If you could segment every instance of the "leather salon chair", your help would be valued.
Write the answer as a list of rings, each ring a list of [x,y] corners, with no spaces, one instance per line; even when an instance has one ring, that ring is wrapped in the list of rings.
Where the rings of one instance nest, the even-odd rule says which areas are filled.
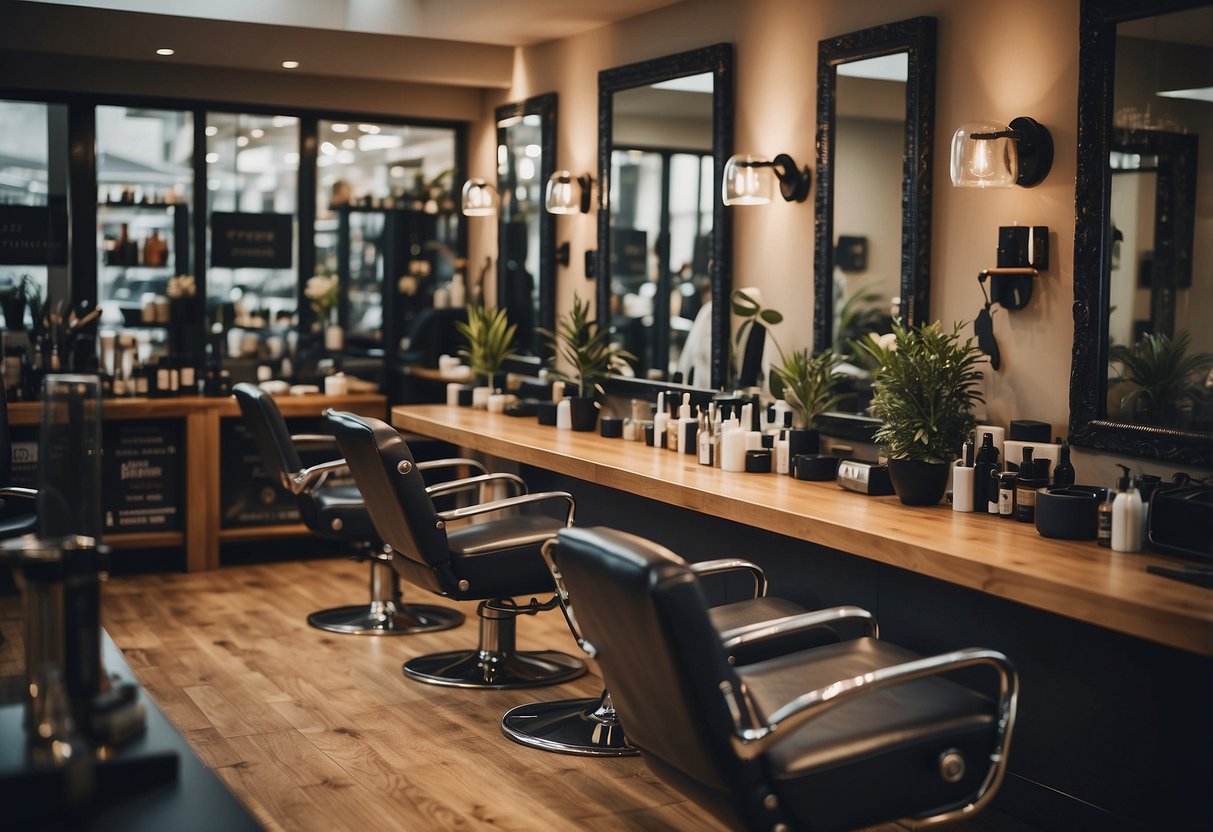
[[[410,583],[457,600],[479,600],[480,640],[477,648],[415,657],[403,664],[403,674],[420,682],[446,686],[505,689],[560,683],[578,677],[587,669],[579,659],[554,651],[523,652],[515,649],[516,617],[556,608],[557,599],[517,604],[512,597],[554,593],[554,581],[539,551],[548,538],[573,523],[574,501],[564,492],[525,493],[524,481],[512,474],[491,474],[471,479],[504,483],[521,492],[514,496],[445,511],[438,511],[433,500],[449,492],[447,485],[425,486],[406,441],[384,421],[329,410],[328,423],[362,493],[375,528],[394,553],[393,567]],[[514,511],[545,507],[559,508],[559,517]]]
[[[992,650],[964,649],[927,658],[867,636],[805,650],[794,649],[742,667],[729,662],[735,648],[775,643],[804,627],[816,626],[813,613],[716,632],[696,574],[658,545],[609,528],[562,529],[552,554],[576,608],[576,614],[629,734],[650,768],[661,778],[737,828],[843,830],[897,820],[930,824],[974,814],[986,805],[1002,783],[1016,710],[1018,679],[1005,656]],[[967,667],[992,670],[998,690],[991,698],[944,677]]]
[[[348,471],[344,461],[336,459],[309,467],[303,465],[299,451],[302,446],[334,446],[334,437],[321,435],[291,435],[276,403],[270,395],[253,384],[241,383],[232,388],[247,428],[252,433],[265,473],[294,496],[303,522],[315,535],[351,545],[357,556],[370,562],[370,602],[317,611],[308,616],[308,624],[319,629],[345,634],[398,635],[444,630],[459,626],[465,618],[459,611],[435,605],[403,603],[398,575],[391,566],[392,556],[377,535],[357,486],[327,483],[331,475]],[[464,459],[447,459],[421,464],[427,470],[440,469],[485,471],[481,463]]]
[[[621,756],[638,754],[640,750],[628,742],[608,689],[597,697],[532,703],[513,708],[501,719],[501,729],[507,737],[521,744],[549,751],[587,756]],[[722,633],[807,613],[804,608],[792,601],[767,595],[768,586],[765,574],[757,564],[740,559],[720,559],[687,564],[667,549],[665,553],[700,577],[727,575],[731,573],[749,573],[753,580],[751,598],[709,607],[708,614],[715,631]],[[805,627],[797,637],[797,648],[803,649],[839,641],[842,635],[833,626],[848,620],[858,622],[862,629],[874,637],[878,635],[876,620],[867,611],[856,607],[837,607],[818,611],[813,618],[821,624],[812,628]],[[574,637],[587,652],[593,651],[577,623],[575,608],[553,556],[556,537],[544,543],[542,552],[555,581],[562,609]],[[729,656],[733,664],[746,664],[766,657],[771,648],[758,643],[752,648],[737,646]]]

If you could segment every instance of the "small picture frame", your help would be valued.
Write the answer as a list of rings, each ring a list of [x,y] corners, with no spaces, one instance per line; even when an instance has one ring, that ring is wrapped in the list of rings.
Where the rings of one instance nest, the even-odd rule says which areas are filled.
[[[838,268],[845,273],[861,272],[867,270],[868,258],[868,238],[863,236],[840,235],[835,250],[835,261]]]

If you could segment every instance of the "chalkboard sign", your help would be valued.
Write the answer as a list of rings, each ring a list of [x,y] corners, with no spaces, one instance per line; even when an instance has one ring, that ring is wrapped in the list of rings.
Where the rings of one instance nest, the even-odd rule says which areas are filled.
[[[66,209],[61,200],[52,206],[0,205],[0,265],[31,265],[46,266],[67,264],[66,229]]]
[[[647,273],[647,233],[641,229],[620,228],[614,230],[611,250],[612,274],[617,277],[645,277]]]
[[[104,532],[116,533],[148,531],[176,531],[182,529],[181,481],[182,471],[180,463],[181,423],[173,420],[135,422],[119,421],[103,424],[102,443],[104,452],[102,505]]]
[[[288,269],[293,267],[293,214],[213,212],[211,216],[212,239],[211,252],[211,266],[225,268],[255,268]]]

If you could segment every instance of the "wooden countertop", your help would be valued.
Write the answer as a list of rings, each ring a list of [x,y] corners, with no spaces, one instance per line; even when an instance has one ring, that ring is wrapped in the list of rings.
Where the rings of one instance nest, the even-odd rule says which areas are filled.
[[[786,476],[724,472],[698,465],[692,457],[656,450],[639,443],[540,426],[535,420],[443,405],[405,405],[392,408],[392,422],[399,428],[497,456],[826,546],[1092,624],[1207,656],[1213,656],[1213,591],[1146,573],[1146,564],[1178,562],[1158,555],[1114,553],[1091,542],[1053,540],[1039,536],[1032,525],[951,511],[947,506],[917,508],[900,505],[896,497],[868,497],[843,490],[832,483],[799,482]]]

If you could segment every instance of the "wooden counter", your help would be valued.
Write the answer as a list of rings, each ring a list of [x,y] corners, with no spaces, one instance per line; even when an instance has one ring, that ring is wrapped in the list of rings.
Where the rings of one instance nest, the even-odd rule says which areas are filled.
[[[1146,564],[1176,562],[1154,554],[1116,554],[1093,543],[1041,538],[1031,525],[984,516],[952,512],[948,507],[915,508],[902,506],[895,497],[872,498],[844,491],[832,483],[800,482],[785,476],[725,472],[697,465],[693,458],[651,448],[639,443],[540,426],[533,420],[441,405],[412,405],[392,408],[392,421],[398,428],[496,456],[804,540],[1113,630],[1206,656],[1213,656],[1213,591],[1146,573]]]
[[[209,397],[189,396],[166,398],[115,398],[102,401],[103,421],[128,420],[179,419],[184,423],[183,531],[136,532],[104,535],[104,543],[117,548],[151,548],[184,546],[188,571],[219,567],[219,544],[223,542],[307,534],[305,527],[300,524],[221,530],[220,473],[220,421],[240,417],[239,406],[233,397]],[[386,398],[379,394],[354,394],[335,396],[313,394],[304,396],[282,396],[275,399],[285,418],[320,416],[327,407],[381,417],[386,412]],[[41,404],[33,402],[9,404],[9,424],[38,426],[41,418]]]

